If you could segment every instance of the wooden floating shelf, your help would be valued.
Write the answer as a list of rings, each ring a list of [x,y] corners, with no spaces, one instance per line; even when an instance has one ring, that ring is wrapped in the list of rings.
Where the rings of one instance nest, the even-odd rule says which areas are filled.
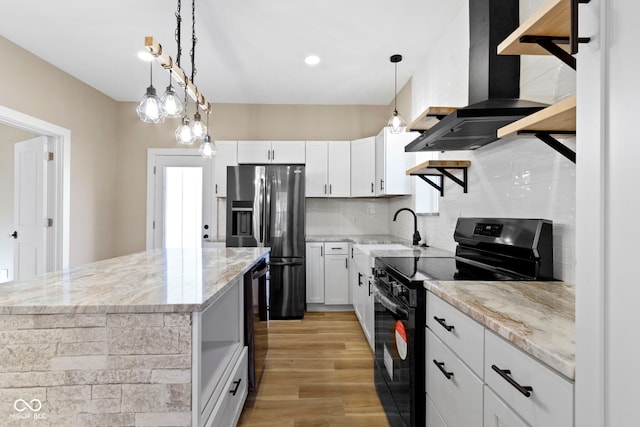
[[[502,138],[524,131],[532,132],[537,131],[549,133],[562,133],[575,132],[576,128],[576,97],[574,96],[559,102],[510,124],[497,130],[497,134],[498,138]]]
[[[424,131],[429,129],[439,122],[443,117],[456,111],[458,109],[454,107],[428,107],[425,111],[420,114],[414,121],[407,126],[407,131]]]
[[[498,45],[497,52],[501,55],[550,55],[549,51],[535,43],[522,43],[520,39],[524,36],[540,36],[563,37],[569,37],[570,33],[570,14],[571,0],[550,0],[537,11],[502,42]],[[560,47],[568,52],[570,48],[568,44]]]
[[[464,193],[467,193],[468,181],[467,168],[471,165],[471,161],[453,160],[429,160],[414,167],[406,171],[407,175],[417,176],[440,192],[440,197],[444,196],[444,178],[448,178],[463,188]],[[449,170],[462,170],[463,176],[461,179],[452,174]],[[436,177],[438,182],[433,181],[430,177]]]
[[[471,161],[445,160],[429,160],[414,167],[406,171],[406,175],[442,175],[442,173],[438,168],[466,168],[471,165]]]

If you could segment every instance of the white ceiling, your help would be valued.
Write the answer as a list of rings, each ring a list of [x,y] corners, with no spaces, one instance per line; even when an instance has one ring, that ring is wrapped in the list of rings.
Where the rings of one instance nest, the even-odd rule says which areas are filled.
[[[398,88],[402,87],[422,62],[427,49],[442,25],[437,16],[438,2],[429,0],[196,0],[196,85],[211,103],[316,104],[355,104],[388,105],[393,99],[394,66],[388,60],[392,54],[400,53],[405,58],[398,65]],[[0,35],[8,39],[118,101],[138,101],[148,85],[148,65],[137,58],[136,53],[144,49],[144,36],[152,35],[175,60],[176,44],[174,39],[176,0],[19,0],[5,3],[0,14]],[[182,0],[182,68],[190,75],[191,21],[191,0]],[[160,94],[169,81],[168,73],[154,62],[154,83]],[[311,68],[304,63],[304,56],[315,54],[322,58],[319,65]]]

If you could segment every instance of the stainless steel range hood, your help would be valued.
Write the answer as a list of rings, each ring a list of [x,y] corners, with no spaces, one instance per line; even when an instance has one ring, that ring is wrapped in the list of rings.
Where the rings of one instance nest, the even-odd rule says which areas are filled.
[[[473,150],[497,140],[497,129],[522,118],[546,107],[545,104],[519,99],[520,75],[520,56],[497,56],[497,45],[509,35],[519,25],[519,2],[512,0],[469,0],[470,39],[469,58],[469,100],[471,105],[461,108],[446,116],[437,124],[423,133],[404,148],[406,152],[430,151]]]

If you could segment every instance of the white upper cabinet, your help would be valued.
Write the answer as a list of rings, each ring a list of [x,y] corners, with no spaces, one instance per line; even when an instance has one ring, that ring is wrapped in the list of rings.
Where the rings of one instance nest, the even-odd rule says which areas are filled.
[[[349,141],[306,141],[306,147],[307,159],[305,172],[306,180],[305,192],[307,197],[350,197],[350,167],[351,145]]]
[[[406,175],[406,170],[412,167],[415,162],[415,156],[411,153],[405,153],[404,147],[418,136],[418,132],[403,132],[396,134],[391,133],[387,126],[375,137],[376,152],[375,159],[376,182],[375,185],[376,195],[380,196],[395,195],[407,195],[412,193],[412,177]]]
[[[302,141],[238,141],[238,164],[265,164],[269,163],[278,164],[305,164],[305,143]]]
[[[374,197],[376,194],[375,190],[376,172],[375,168],[376,164],[376,152],[375,137],[367,137],[351,141],[351,168],[350,172],[351,178],[351,197]]]
[[[235,166],[238,164],[237,159],[237,141],[215,141],[216,151],[216,155],[214,159],[214,193],[216,197],[226,197],[227,170],[227,166]]]

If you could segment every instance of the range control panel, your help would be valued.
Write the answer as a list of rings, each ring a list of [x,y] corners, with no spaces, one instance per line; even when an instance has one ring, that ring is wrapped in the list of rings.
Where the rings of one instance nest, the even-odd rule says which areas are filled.
[[[503,228],[503,224],[496,224],[476,223],[474,230],[474,235],[479,235],[491,237],[500,237]]]

